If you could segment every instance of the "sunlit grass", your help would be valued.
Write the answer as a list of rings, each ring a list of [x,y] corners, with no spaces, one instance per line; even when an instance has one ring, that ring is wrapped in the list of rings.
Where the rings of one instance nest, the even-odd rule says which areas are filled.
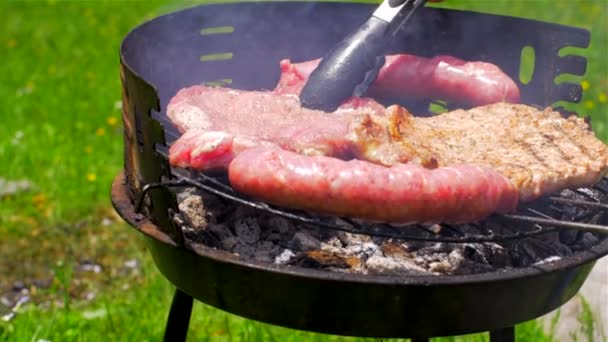
[[[0,322],[0,340],[21,341],[48,340],[52,341],[97,340],[102,335],[108,340],[160,340],[173,288],[156,270],[149,255],[138,241],[137,235],[110,215],[109,190],[112,179],[123,167],[118,47],[123,36],[138,23],[159,13],[194,4],[159,1],[84,2],[42,1],[24,2],[0,1],[0,29],[0,177],[11,180],[26,179],[34,185],[30,190],[0,199],[0,290],[7,289],[18,276],[27,273],[52,280],[49,288],[33,289],[38,293],[32,296],[44,305],[27,305],[11,323]],[[578,80],[585,91],[582,102],[572,108],[581,114],[592,116],[595,130],[604,140],[608,140],[607,113],[608,74],[606,10],[604,0],[534,0],[524,1],[502,0],[448,1],[439,5],[502,14],[510,14],[589,28],[593,31],[591,46],[584,54],[590,60],[587,74]],[[218,339],[239,341],[258,340],[296,341],[353,340],[279,328],[230,315],[198,303],[194,311],[190,336],[192,340]],[[122,279],[104,273],[93,283],[78,283],[80,275],[71,273],[66,268],[84,258],[93,258],[109,270],[132,258],[142,261],[141,273]],[[525,341],[550,340],[535,321],[518,326],[518,337]],[[92,288],[100,291],[92,301],[83,301],[71,291],[88,291]],[[487,334],[447,340],[487,341]],[[586,336],[593,326],[586,315],[580,333]],[[103,218],[112,218],[112,225],[101,225]],[[122,286],[131,281],[128,290]]]

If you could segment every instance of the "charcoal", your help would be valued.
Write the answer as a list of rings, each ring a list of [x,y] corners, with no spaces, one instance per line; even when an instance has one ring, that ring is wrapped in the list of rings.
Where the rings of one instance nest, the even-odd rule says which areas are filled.
[[[588,249],[599,242],[599,237],[591,233],[572,229],[563,229],[530,237],[500,242],[468,243],[452,243],[405,240],[340,231],[292,220],[228,201],[212,195],[191,189],[178,193],[180,212],[174,215],[174,220],[183,230],[187,245],[195,251],[204,246],[212,247],[236,254],[239,258],[277,264],[320,269],[330,272],[389,275],[394,276],[420,274],[467,274],[489,272],[508,267],[524,267],[552,262],[575,252]],[[428,224],[415,226],[398,224],[384,225],[374,225],[375,229],[408,229],[408,235],[428,238],[432,234],[456,237],[481,234],[510,235],[526,230],[534,229],[534,224],[514,224],[507,220],[497,221],[488,227],[481,224],[453,225]],[[546,198],[534,204],[541,211],[548,212],[556,218],[569,219],[576,217],[589,223],[607,224],[608,216],[603,211],[562,203],[553,203]],[[562,196],[579,200],[594,200],[604,195],[594,189],[563,191]],[[334,223],[350,229],[363,222],[333,218]]]
[[[258,218],[260,214],[258,210],[254,208],[248,206],[240,205],[242,206],[237,206],[234,213],[233,218],[237,221],[241,220],[245,218]]]
[[[273,258],[272,257],[272,253],[268,250],[260,249],[262,250],[257,250],[254,252],[253,259],[257,261],[264,262],[272,262]]]
[[[402,259],[402,258],[409,259],[413,258],[414,256],[402,245],[391,242],[390,242],[383,244],[380,248],[384,256]]]
[[[268,252],[271,257],[273,258],[277,255],[278,255],[281,249],[280,247],[273,243],[269,241],[260,241],[256,246],[257,250]]]
[[[200,196],[200,192],[195,188],[193,187],[189,187],[191,188],[186,188],[182,189],[178,192],[177,192],[176,196],[178,203],[180,203],[192,196]]]
[[[289,263],[291,265],[304,267],[321,268],[326,268],[330,267],[339,268],[349,268],[349,264],[348,258],[331,252],[325,251],[308,251],[295,256]],[[352,259],[350,263],[354,263]]]
[[[260,237],[261,229],[256,219],[250,217],[246,217],[248,218],[239,219],[234,223],[235,234],[240,240],[247,244],[252,244],[258,241]]]
[[[332,236],[324,241],[324,245],[325,244],[332,247],[339,248],[345,247],[341,240],[336,236]]]
[[[599,240],[594,234],[589,232],[584,232],[586,233],[583,233],[581,238],[575,245],[578,249],[583,250],[591,248],[593,246],[599,242]]]
[[[513,252],[515,256],[515,266],[528,266],[555,255],[571,255],[572,253],[571,249],[567,246],[558,242],[557,240],[545,241],[538,239],[532,239],[528,238],[517,242],[514,246]]]
[[[347,246],[371,241],[371,237],[370,237],[366,235],[354,234],[346,232],[341,232],[341,231],[336,233],[337,238],[339,239],[344,246]]]
[[[282,217],[276,216],[267,216],[263,218],[262,225],[270,231],[275,232],[282,235],[288,235],[290,236],[294,234],[295,230],[294,224],[287,219]]]
[[[453,256],[451,261],[449,260],[445,257],[437,261],[431,262],[428,265],[429,270],[434,273],[445,274],[451,274],[457,266],[451,263],[457,261],[459,257]]]
[[[221,241],[221,246],[226,250],[232,252],[235,247],[239,242],[237,238],[233,236],[229,236],[231,237],[227,237]]]
[[[545,255],[547,258],[553,255],[568,256],[573,254],[572,249],[566,245],[561,243],[558,241],[554,241],[550,243],[551,248],[553,248],[553,250],[547,251],[547,254],[551,254],[549,256]]]
[[[229,227],[224,224],[209,224],[208,229],[209,232],[214,234],[218,239],[223,240],[233,236],[233,234]]]
[[[266,235],[266,239],[269,241],[276,243],[279,243],[282,239],[283,237],[278,233],[274,233],[274,232]]]
[[[192,195],[185,198],[179,205],[179,209],[185,224],[192,229],[197,230],[204,230],[207,226],[208,222],[205,216],[206,211],[204,206],[202,197],[197,195]]]
[[[321,247],[321,242],[306,232],[302,231],[294,234],[292,239],[289,241],[288,246],[290,249],[297,250],[305,251],[316,250]]]
[[[256,251],[255,247],[250,245],[241,243],[237,243],[234,247],[232,251],[233,253],[237,254],[242,257],[248,259],[252,259],[254,256]]]
[[[593,189],[585,188],[580,188],[576,190],[578,192],[585,195],[587,197],[592,200],[597,201],[601,201],[603,196],[599,191]]]
[[[571,229],[573,230],[564,229],[566,230],[561,230],[559,233],[559,241],[563,243],[568,245],[573,244],[578,240],[579,236],[579,232],[580,231]]]
[[[413,261],[405,259],[395,259],[378,255],[374,255],[366,260],[365,265],[369,274],[401,275],[408,274],[428,274],[429,272],[424,268],[419,266]]]
[[[345,248],[346,253],[350,255],[354,255],[365,260],[366,259],[376,254],[381,254],[381,250],[377,245],[372,242],[365,242],[360,244],[352,244]]]

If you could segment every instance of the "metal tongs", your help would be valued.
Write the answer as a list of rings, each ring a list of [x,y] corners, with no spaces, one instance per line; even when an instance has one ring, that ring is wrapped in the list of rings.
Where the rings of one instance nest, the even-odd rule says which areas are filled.
[[[369,19],[353,33],[336,45],[321,61],[318,66],[311,74],[300,95],[301,104],[306,108],[318,109],[328,112],[334,111],[347,97],[363,95],[371,84],[376,78],[385,61],[384,52],[391,39],[406,25],[416,10],[425,4],[427,0],[384,0]]]

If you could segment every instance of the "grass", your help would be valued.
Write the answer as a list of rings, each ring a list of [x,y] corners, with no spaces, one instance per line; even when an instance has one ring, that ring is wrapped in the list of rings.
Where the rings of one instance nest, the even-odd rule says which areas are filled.
[[[0,118],[0,177],[9,180],[27,179],[32,185],[29,190],[0,198],[0,293],[8,292],[16,281],[21,281],[35,304],[25,305],[14,320],[0,323],[0,341],[88,341],[103,338],[109,340],[160,340],[173,288],[156,270],[144,245],[135,242],[139,238],[114,215],[109,202],[109,185],[123,165],[118,50],[122,37],[141,21],[172,9],[193,4],[150,1],[67,2],[55,1],[0,1],[1,22],[0,27]],[[449,0],[444,6],[534,18],[590,28],[593,32],[591,48],[584,52],[590,62],[587,74],[577,81],[585,88],[583,102],[570,108],[584,115],[590,115],[598,135],[608,142],[607,112],[608,62],[604,55],[608,48],[607,10],[605,0],[531,0],[515,2],[511,0],[463,1]],[[195,307],[189,336],[191,340],[273,340],[282,341],[361,340],[301,332],[242,319],[199,303]],[[552,332],[544,332],[538,323],[533,321],[518,326],[517,334],[521,341],[550,341]],[[585,316],[579,332],[584,339],[593,327],[592,317]],[[487,335],[473,335],[445,341],[487,341]],[[91,271],[86,265],[98,265],[102,272]],[[135,259],[140,267],[126,267]]]

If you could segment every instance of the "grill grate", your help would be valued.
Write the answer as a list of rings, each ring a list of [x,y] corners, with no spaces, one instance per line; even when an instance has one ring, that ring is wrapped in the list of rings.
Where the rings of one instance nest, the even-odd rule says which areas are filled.
[[[143,190],[135,207],[140,208],[145,194],[149,189],[162,186],[171,188],[182,187],[193,187],[220,197],[226,200],[313,226],[320,226],[330,229],[352,233],[415,241],[428,241],[457,243],[472,242],[493,242],[517,239],[556,231],[558,228],[583,230],[608,235],[608,178],[604,178],[592,188],[583,188],[572,191],[568,190],[556,195],[538,200],[522,207],[514,214],[496,214],[478,223],[452,225],[448,224],[421,224],[399,225],[380,223],[367,223],[357,219],[318,215],[299,210],[293,210],[257,201],[237,192],[229,186],[225,176],[218,177],[183,169],[172,168],[173,180],[147,185]],[[169,152],[164,145],[156,150],[162,155],[167,156]]]

